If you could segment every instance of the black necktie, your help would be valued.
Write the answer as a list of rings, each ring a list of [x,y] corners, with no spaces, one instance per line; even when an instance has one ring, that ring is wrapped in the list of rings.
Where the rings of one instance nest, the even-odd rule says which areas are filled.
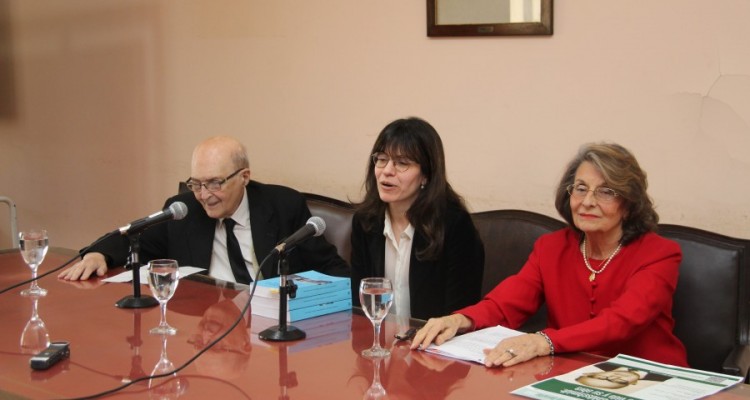
[[[225,218],[224,222],[226,230],[227,242],[227,252],[232,271],[235,278],[236,282],[246,284],[250,283],[252,279],[245,264],[241,251],[239,243],[233,231],[234,226],[236,225],[236,221],[230,218]]]

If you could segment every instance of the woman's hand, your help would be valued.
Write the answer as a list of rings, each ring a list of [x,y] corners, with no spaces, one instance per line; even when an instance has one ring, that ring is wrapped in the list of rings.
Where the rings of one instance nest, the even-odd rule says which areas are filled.
[[[550,348],[545,338],[537,334],[530,333],[501,340],[493,349],[484,349],[485,357],[484,363],[486,367],[494,367],[501,366],[508,367],[530,360],[539,356],[544,356],[550,354]]]
[[[426,324],[417,332],[412,341],[409,349],[422,349],[426,348],[433,342],[438,345],[442,344],[449,339],[455,336],[459,330],[465,330],[470,328],[473,323],[469,318],[461,314],[452,314],[452,315],[436,318],[430,318]]]

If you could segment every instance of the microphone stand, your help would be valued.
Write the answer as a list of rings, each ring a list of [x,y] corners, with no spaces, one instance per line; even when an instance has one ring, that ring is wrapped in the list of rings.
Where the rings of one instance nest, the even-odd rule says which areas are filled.
[[[279,252],[279,260],[278,262],[280,275],[279,300],[279,324],[264,330],[259,333],[259,338],[263,340],[274,341],[292,341],[306,338],[306,333],[296,327],[287,325],[287,296],[294,299],[296,295],[297,286],[292,280],[287,278],[289,267],[285,251]]]
[[[140,237],[140,233],[136,233],[134,234],[129,234],[128,236],[130,243],[130,254],[127,267],[128,267],[132,270],[133,294],[132,296],[127,296],[116,302],[116,306],[120,308],[142,308],[153,307],[159,304],[157,300],[153,297],[148,295],[141,296],[140,277],[140,270],[141,264],[139,260],[140,245],[139,241]]]

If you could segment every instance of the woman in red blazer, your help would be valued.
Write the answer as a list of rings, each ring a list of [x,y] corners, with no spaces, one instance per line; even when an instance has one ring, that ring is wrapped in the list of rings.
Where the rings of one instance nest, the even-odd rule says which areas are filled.
[[[412,343],[413,350],[434,342],[441,344],[459,332],[496,325],[517,328],[545,302],[548,308],[547,328],[542,331],[507,339],[486,350],[485,366],[511,366],[536,357],[562,352],[584,351],[611,357],[621,353],[680,366],[687,366],[686,349],[673,333],[672,307],[681,256],[679,244],[656,235],[658,216],[648,195],[646,174],[628,150],[616,144],[590,144],[582,147],[565,171],[556,191],[556,208],[570,227],[539,237],[528,260],[519,273],[504,280],[479,303],[462,309],[449,316],[432,319],[417,334]]]

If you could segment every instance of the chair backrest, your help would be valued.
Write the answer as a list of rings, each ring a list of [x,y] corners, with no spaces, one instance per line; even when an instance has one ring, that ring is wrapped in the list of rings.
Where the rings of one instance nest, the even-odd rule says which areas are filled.
[[[565,222],[554,218],[533,212],[520,210],[494,210],[472,214],[473,221],[485,246],[485,262],[482,289],[483,297],[504,279],[518,272],[527,260],[533,248],[534,243],[541,235],[561,229],[566,226]],[[546,307],[542,307],[520,330],[527,331],[536,331],[546,326]]]
[[[303,193],[306,199],[308,207],[312,215],[321,217],[326,223],[326,228],[323,234],[327,241],[336,247],[340,256],[349,264],[351,255],[351,243],[352,219],[354,212],[354,207],[349,203],[317,194]]]
[[[684,226],[661,224],[659,228],[659,234],[680,243],[683,255],[678,283],[674,297],[673,316],[675,320],[675,334],[686,346],[690,367],[717,372],[722,372],[722,364],[736,345],[748,345],[750,322],[750,296],[750,241],[732,238],[714,233]]]
[[[188,192],[190,191],[187,186],[186,182],[179,182],[178,185],[178,192],[179,194]]]

